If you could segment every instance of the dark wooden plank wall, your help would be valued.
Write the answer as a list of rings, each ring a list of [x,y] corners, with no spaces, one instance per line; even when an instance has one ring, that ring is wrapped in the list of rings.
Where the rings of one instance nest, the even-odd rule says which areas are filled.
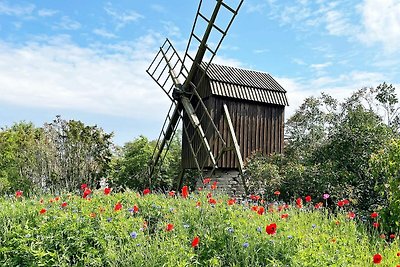
[[[275,152],[277,153],[283,153],[284,106],[275,105],[213,96],[205,100],[206,105],[212,113],[213,118],[219,129],[225,141],[232,146],[227,124],[223,115],[223,103],[227,104],[232,121],[241,151],[244,160],[256,152],[262,152],[265,156]],[[196,168],[194,160],[186,139],[184,134],[182,149],[182,163],[184,168]],[[218,166],[222,168],[238,168],[236,157],[233,151],[227,151],[218,162]],[[217,157],[222,148],[222,143],[214,135],[210,130],[207,133],[213,153]],[[204,150],[199,155],[200,162],[204,162],[207,158]],[[200,140],[195,140],[194,145],[196,148],[201,146]],[[184,124],[189,122],[184,118]],[[205,121],[202,121],[203,127],[205,127]],[[191,134],[195,134],[193,129],[191,129]],[[205,167],[212,167],[209,163]],[[198,135],[195,139],[199,138]]]

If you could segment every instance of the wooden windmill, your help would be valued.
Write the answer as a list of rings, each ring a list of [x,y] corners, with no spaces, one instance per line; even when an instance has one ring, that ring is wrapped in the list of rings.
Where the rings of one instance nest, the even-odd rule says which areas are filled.
[[[216,173],[229,184],[230,177],[224,179],[224,174],[230,174],[225,170],[233,170],[237,172],[236,187],[245,188],[244,180],[238,179],[244,170],[243,156],[248,157],[253,151],[261,151],[266,153],[281,152],[283,145],[283,122],[284,106],[287,105],[286,92],[269,74],[218,65],[211,63],[244,0],[217,0],[213,10],[206,14],[200,0],[195,19],[183,59],[178,54],[176,50],[167,38],[147,70],[147,72],[169,97],[171,104],[149,165],[149,177],[152,177],[164,159],[178,126],[182,119],[182,170],[189,169],[196,169],[205,176],[211,176]],[[192,56],[193,49],[197,51]]]

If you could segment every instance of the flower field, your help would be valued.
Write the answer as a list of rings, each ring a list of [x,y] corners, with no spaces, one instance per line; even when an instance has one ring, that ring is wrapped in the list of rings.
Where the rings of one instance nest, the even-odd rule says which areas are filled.
[[[334,213],[325,208],[323,203],[313,203],[313,196],[298,197],[291,205],[279,202],[279,192],[265,200],[258,196],[252,196],[247,200],[237,201],[214,192],[210,185],[201,191],[191,193],[186,186],[178,193],[157,194],[150,191],[115,193],[110,189],[92,190],[83,185],[81,193],[50,196],[25,197],[19,190],[14,196],[0,199],[0,264],[6,266],[226,266],[400,266],[399,241],[396,235],[381,235],[379,223],[379,213],[375,212],[363,220],[351,210],[351,202],[342,199],[338,202]]]

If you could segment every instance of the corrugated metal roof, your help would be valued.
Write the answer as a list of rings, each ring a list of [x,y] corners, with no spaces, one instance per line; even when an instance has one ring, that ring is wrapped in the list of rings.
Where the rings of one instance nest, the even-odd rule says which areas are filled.
[[[275,81],[270,74],[251,70],[242,69],[214,64],[210,64],[207,70],[207,76],[210,80],[211,93],[214,95],[229,97],[240,99],[280,105],[288,105],[286,94],[286,90]],[[204,71],[206,64],[203,63],[201,67]]]

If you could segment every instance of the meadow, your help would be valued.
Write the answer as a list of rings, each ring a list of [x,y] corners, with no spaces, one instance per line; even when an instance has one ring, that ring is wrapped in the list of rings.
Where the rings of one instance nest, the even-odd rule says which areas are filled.
[[[141,192],[127,191],[123,193],[114,193],[111,188],[91,190],[84,185],[78,193],[27,197],[19,190],[14,195],[0,198],[0,262],[2,266],[271,266],[400,266],[400,250],[398,237],[394,234],[388,235],[381,232],[380,217],[378,211],[365,218],[352,212],[352,203],[346,199],[338,201],[333,209],[325,208],[326,202],[314,203],[312,196],[297,197],[293,203],[288,204],[279,201],[279,192],[264,198],[254,195],[240,201],[214,191],[208,182],[201,191],[191,192],[185,186],[181,192],[155,193],[145,190]],[[327,202],[330,195],[324,195]]]

